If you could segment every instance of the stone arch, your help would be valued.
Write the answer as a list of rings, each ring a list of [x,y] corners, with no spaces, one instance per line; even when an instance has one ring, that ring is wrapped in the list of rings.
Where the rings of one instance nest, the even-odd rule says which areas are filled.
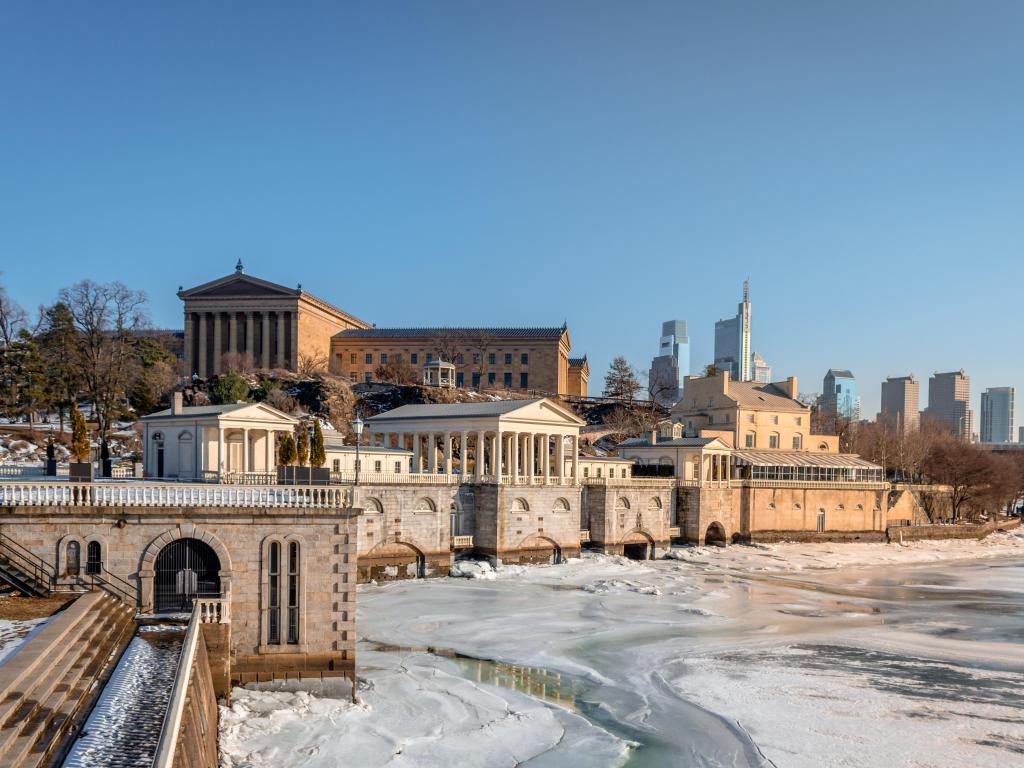
[[[268,634],[270,607],[269,603],[270,589],[270,546],[275,543],[280,546],[280,556],[279,572],[282,591],[286,590],[286,580],[288,576],[288,546],[292,543],[298,544],[298,634],[299,642],[291,647],[301,652],[306,645],[307,633],[306,621],[307,567],[309,556],[306,539],[301,534],[291,533],[284,535],[273,533],[264,537],[260,543],[259,594],[258,598],[259,614],[259,623],[258,627],[260,647],[265,649],[270,646]],[[286,624],[282,621],[280,630],[283,643]],[[288,609],[284,599],[280,602],[282,611]]]
[[[717,521],[713,521],[707,527],[704,534],[703,540],[704,545],[721,546],[725,547],[727,539],[724,525]]]
[[[435,513],[437,509],[435,504],[432,499],[425,497],[420,497],[415,503],[413,510],[414,513],[424,514],[431,513]]]
[[[232,572],[231,560],[228,550],[217,536],[194,524],[188,523],[168,529],[150,541],[142,553],[137,577],[141,591],[142,601],[141,612],[152,612],[154,605],[154,582],[156,561],[159,554],[167,545],[176,540],[192,538],[200,540],[210,546],[217,556],[220,566],[219,575],[222,593],[230,601]]]
[[[87,549],[87,538],[74,534],[67,534],[59,539],[57,544],[56,571],[58,579],[76,578],[82,576],[85,570],[85,561]],[[74,574],[68,574],[68,545],[73,542],[77,543],[79,550],[78,572]]]
[[[640,560],[645,560],[654,559],[655,543],[654,538],[649,531],[640,527],[637,527],[627,532],[622,538],[621,541],[623,548],[623,555],[629,559]]]
[[[375,514],[383,513],[384,509],[381,500],[375,497],[369,497],[364,500],[363,509],[364,513]]]
[[[550,564],[560,564],[562,560],[562,550],[557,541],[543,534],[533,533],[524,538],[519,545],[519,549],[528,553],[527,557],[530,561],[539,562],[546,558]]]
[[[424,578],[426,574],[426,559],[422,549],[410,541],[392,535],[379,542],[359,559],[373,560],[370,576],[376,579]]]
[[[648,502],[647,509],[650,511],[660,512],[663,508],[663,504],[659,496],[655,496],[650,498]]]
[[[511,506],[512,512],[524,512],[529,511],[530,508],[528,503],[525,498],[520,497],[516,497],[513,501]]]
[[[554,512],[568,512],[571,510],[571,506],[568,500],[564,498],[560,497],[555,500],[552,510]]]
[[[615,502],[615,510],[630,510],[630,503],[628,499],[623,496],[618,496]]]

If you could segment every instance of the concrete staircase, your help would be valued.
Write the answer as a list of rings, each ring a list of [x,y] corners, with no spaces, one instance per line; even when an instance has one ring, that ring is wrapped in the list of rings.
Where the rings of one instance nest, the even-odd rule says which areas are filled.
[[[0,534],[0,581],[28,597],[44,597],[51,594],[55,581],[54,569],[50,564],[35,555],[4,534]]]
[[[105,592],[96,590],[79,597],[72,605],[51,619],[45,627],[23,645],[0,668],[0,768],[30,768],[53,765],[62,758],[77,724],[88,712],[134,633],[134,610]]]

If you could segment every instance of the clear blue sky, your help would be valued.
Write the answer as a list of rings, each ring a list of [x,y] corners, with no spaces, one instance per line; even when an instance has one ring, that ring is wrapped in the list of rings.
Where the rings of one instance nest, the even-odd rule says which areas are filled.
[[[154,324],[181,326],[177,289],[227,274],[240,257],[251,274],[307,289],[376,324],[569,324],[576,353],[589,353],[595,393],[611,356],[622,353],[645,371],[665,318],[689,320],[695,366],[710,360],[714,321],[735,312],[744,276],[751,275],[755,347],[780,375],[797,374],[803,390],[818,390],[827,367],[849,367],[858,376],[867,414],[876,411],[883,376],[967,368],[975,396],[986,386],[1024,385],[1017,306],[1024,267],[1024,4],[1017,2],[648,2],[2,3],[0,10],[0,278],[26,307],[53,300],[58,288],[81,278],[119,279],[150,294]]]

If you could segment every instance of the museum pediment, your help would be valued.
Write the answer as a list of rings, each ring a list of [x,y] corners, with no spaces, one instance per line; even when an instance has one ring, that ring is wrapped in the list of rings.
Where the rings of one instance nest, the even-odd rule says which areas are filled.
[[[179,296],[184,299],[235,298],[294,298],[300,292],[296,289],[291,289],[266,281],[243,274],[233,274],[221,279],[179,292]]]

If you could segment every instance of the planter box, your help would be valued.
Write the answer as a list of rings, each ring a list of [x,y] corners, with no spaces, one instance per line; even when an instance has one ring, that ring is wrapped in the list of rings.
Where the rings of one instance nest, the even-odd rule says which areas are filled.
[[[93,467],[91,463],[87,462],[69,462],[69,478],[70,482],[90,482],[93,478]]]
[[[330,471],[326,468],[315,468],[300,466],[279,466],[277,470],[277,484],[300,485],[327,485],[330,481]]]
[[[106,478],[113,478],[113,463],[111,459],[102,459],[101,462],[101,477]]]
[[[46,459],[46,475],[52,477],[57,476],[58,468],[58,463],[56,459]]]

